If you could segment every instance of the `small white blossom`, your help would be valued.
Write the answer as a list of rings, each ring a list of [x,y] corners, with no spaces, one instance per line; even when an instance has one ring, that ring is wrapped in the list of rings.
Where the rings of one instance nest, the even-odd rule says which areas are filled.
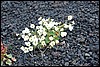
[[[33,51],[33,46],[29,46],[28,50],[29,48],[29,51]]]
[[[73,29],[73,27],[70,23],[69,28],[69,30],[72,31]]]
[[[38,30],[37,32],[41,37],[42,34],[42,30]]]
[[[55,39],[51,36],[48,38],[51,40]]]
[[[59,40],[54,41],[56,42],[57,45],[59,42]]]
[[[27,35],[24,36],[24,41],[27,41],[29,38],[29,36]]]
[[[53,40],[51,43],[50,41],[50,45],[52,48],[55,44],[55,42]]]
[[[72,20],[73,16],[69,15],[68,18],[68,20]]]
[[[42,24],[41,26],[40,24],[39,29],[42,30],[43,28]]]
[[[69,26],[70,25],[64,24],[64,28],[68,28]]]
[[[46,22],[44,22],[43,25],[47,26],[49,24]]]
[[[46,26],[48,30],[52,28],[54,25],[51,23],[47,24]]]
[[[52,23],[54,20],[55,19],[51,19]]]
[[[37,36],[35,35],[34,34],[33,39],[37,39]]]
[[[16,36],[18,36],[20,35],[16,33]]]
[[[34,38],[32,35],[29,39],[30,43],[31,42],[35,39]]]
[[[27,32],[24,30],[23,29],[22,34],[25,34]]]
[[[59,23],[57,22],[55,22],[56,27]]]
[[[28,53],[29,51],[27,47],[24,48],[24,53]]]
[[[27,35],[31,36],[33,34],[30,33]]]
[[[67,35],[67,33],[65,32],[61,32],[61,36],[63,37]]]
[[[46,44],[45,41],[42,41],[41,44],[43,46],[47,45]]]
[[[34,46],[37,46],[38,45],[38,41],[34,41],[32,42]]]
[[[42,20],[42,17],[39,17],[38,20]]]
[[[23,45],[20,49],[24,51],[25,49],[25,47]]]
[[[53,27],[47,25],[47,29],[49,30]]]
[[[42,21],[43,22],[47,21],[43,18]]]
[[[72,20],[72,24],[75,24],[74,20],[73,22]]]
[[[29,30],[26,26],[25,30],[22,31],[22,34],[29,33],[31,32]]]
[[[36,29],[40,29],[39,26],[36,26]]]
[[[64,28],[61,28],[60,31],[64,31]]]
[[[30,46],[32,44],[29,42],[25,42],[26,47],[27,46]]]
[[[23,46],[20,48],[20,49],[24,51],[24,53],[25,53],[29,52],[28,48]]]
[[[25,35],[21,35],[21,36],[24,40],[25,36]]]
[[[58,27],[54,26],[56,32],[57,31],[60,29]]]
[[[40,21],[39,24],[42,24],[44,22]]]
[[[45,32],[43,32],[43,36],[46,36],[48,34]]]
[[[32,23],[30,27],[32,28],[35,28],[35,25],[33,24]]]
[[[40,39],[40,42],[46,38],[44,37],[43,35]]]
[[[48,21],[51,19],[49,18],[47,19],[45,20]]]

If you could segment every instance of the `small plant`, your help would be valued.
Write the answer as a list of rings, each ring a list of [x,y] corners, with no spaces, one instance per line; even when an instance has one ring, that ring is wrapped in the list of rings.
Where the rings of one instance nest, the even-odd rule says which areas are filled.
[[[35,24],[31,24],[29,28],[26,27],[25,30],[23,30],[21,34],[16,34],[16,36],[21,36],[23,39],[25,43],[25,46],[22,46],[20,49],[24,51],[24,53],[28,53],[29,51],[33,51],[33,49],[38,48],[43,48],[49,46],[47,47],[51,48],[55,45],[59,43],[59,39],[60,41],[61,37],[65,37],[67,34],[68,33],[64,31],[68,29],[71,31],[72,31],[73,27],[74,23],[75,25],[74,21],[72,21],[73,16],[69,15],[71,16],[68,16],[68,22],[71,22],[69,23],[55,22],[54,19],[48,18],[49,19],[41,18],[43,17],[38,18],[39,24],[39,26],[33,25]]]
[[[8,54],[6,53],[7,51],[7,47],[2,44],[2,41],[1,43],[1,67],[5,62],[5,64],[10,65],[14,62],[12,61],[16,61],[16,60],[13,56],[12,58],[12,54]]]

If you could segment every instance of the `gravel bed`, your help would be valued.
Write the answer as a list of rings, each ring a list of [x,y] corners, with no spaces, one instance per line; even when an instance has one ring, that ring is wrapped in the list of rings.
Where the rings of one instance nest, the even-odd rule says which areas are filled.
[[[8,53],[12,53],[13,56],[16,57],[17,61],[12,64],[12,66],[98,66],[99,64],[99,1],[1,1],[1,37],[4,44],[11,47],[10,49],[9,47]],[[47,49],[45,53],[43,54],[43,58],[38,50],[34,51],[36,52],[31,52],[27,54],[24,54],[22,50],[20,50],[20,47],[25,44],[24,43],[23,40],[20,40],[20,41],[15,37],[15,33],[21,33],[21,32],[25,27],[29,27],[30,23],[35,23],[37,26],[37,19],[41,16],[45,18],[51,17],[52,18],[56,20],[54,21],[60,21],[65,22],[67,18],[68,15],[73,15],[74,17],[75,23],[74,28],[72,32],[68,31],[68,35],[64,38],[62,39],[63,43],[58,45],[51,49]]]

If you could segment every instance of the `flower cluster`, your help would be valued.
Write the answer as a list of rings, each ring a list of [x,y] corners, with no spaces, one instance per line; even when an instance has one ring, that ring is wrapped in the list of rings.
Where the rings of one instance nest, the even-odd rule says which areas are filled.
[[[55,22],[54,19],[48,18],[47,19],[43,18],[42,17],[38,18],[39,24],[39,26],[37,26],[33,24],[31,24],[29,28],[26,27],[22,32],[21,34],[17,34],[18,37],[20,35],[23,39],[25,42],[25,46],[22,46],[20,49],[24,51],[24,53],[26,53],[30,51],[33,51],[34,48],[38,47],[42,48],[40,47],[44,47],[48,45],[49,45],[50,48],[59,43],[60,36],[61,37],[65,37],[67,34],[68,33],[63,30],[68,29],[71,31],[72,31],[73,27],[74,23],[75,25],[74,21],[71,21],[69,20],[72,20],[73,16],[69,15],[71,16],[68,16],[68,19],[70,22],[70,24],[59,22]]]
[[[7,47],[5,47],[2,43],[1,41],[1,66],[5,63],[9,65],[11,65],[13,61],[17,61],[16,60],[13,56],[12,58],[12,54],[8,54],[6,53],[7,51]]]

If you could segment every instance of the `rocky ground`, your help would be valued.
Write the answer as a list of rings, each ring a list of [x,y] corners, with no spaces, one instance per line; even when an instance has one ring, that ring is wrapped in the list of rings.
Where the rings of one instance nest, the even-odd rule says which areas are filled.
[[[8,53],[12,53],[13,56],[16,57],[17,61],[11,66],[32,66],[30,65],[39,66],[98,66],[99,64],[99,1],[1,1],[1,36],[3,43],[9,47]],[[34,23],[37,24],[37,19],[41,16],[45,18],[50,17],[54,19],[56,20],[54,21],[60,21],[64,22],[67,20],[67,16],[69,15],[73,15],[75,23],[74,28],[72,32],[68,31],[68,35],[61,41],[65,41],[66,42],[61,45],[58,45],[51,49],[49,49],[45,52],[43,58],[41,55],[39,51],[31,52],[27,54],[24,54],[22,50],[20,50],[20,47],[24,44],[23,40],[20,40],[20,41],[15,37],[14,33],[21,33],[21,32],[25,27],[29,27],[30,23]]]

